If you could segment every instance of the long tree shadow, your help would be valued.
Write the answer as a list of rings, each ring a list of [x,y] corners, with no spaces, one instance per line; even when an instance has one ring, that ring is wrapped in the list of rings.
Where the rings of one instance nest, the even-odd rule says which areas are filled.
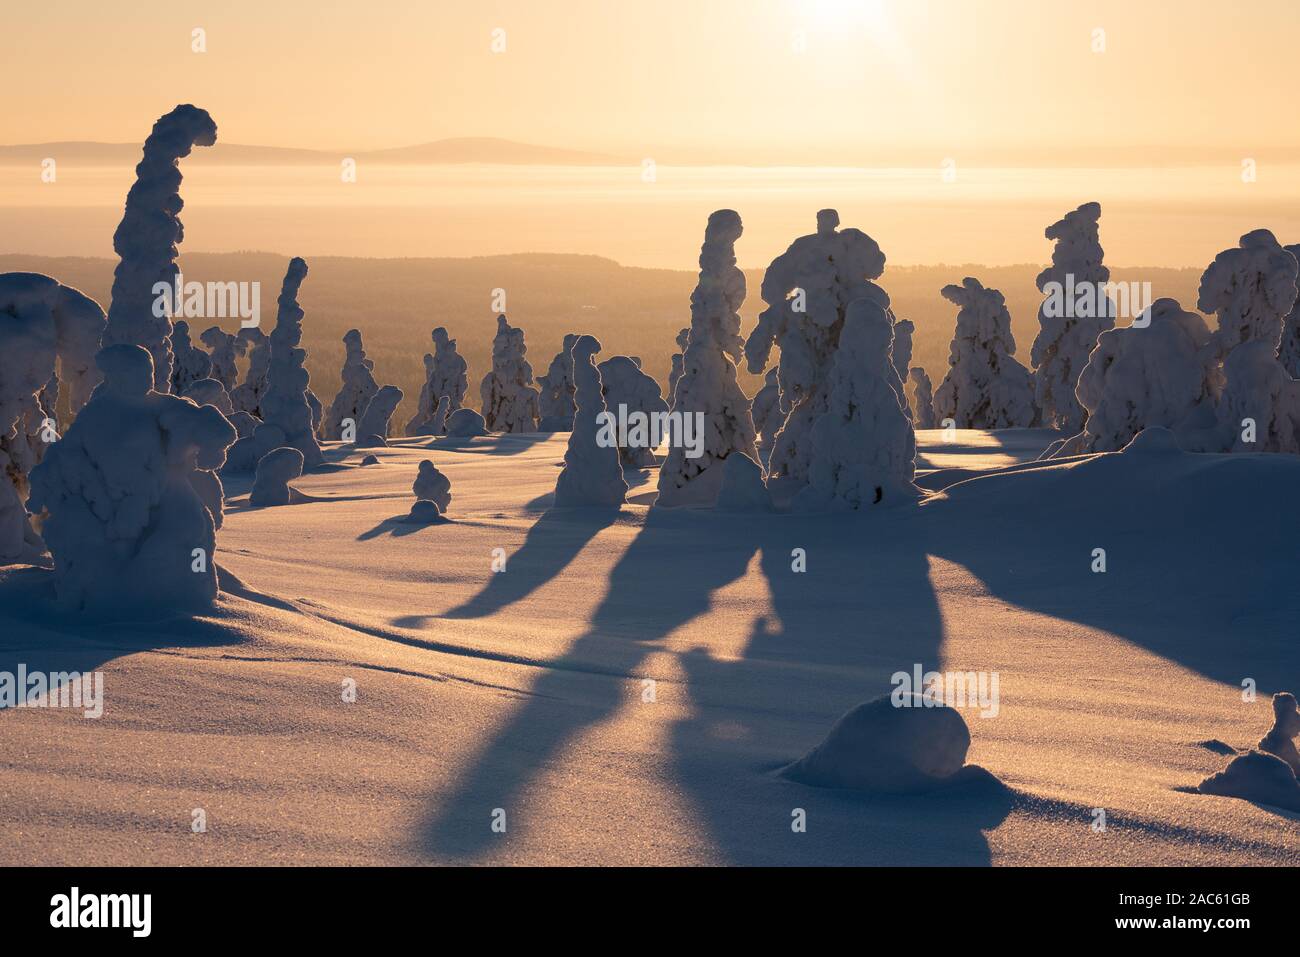
[[[495,838],[486,824],[490,810],[498,807],[523,818],[522,832],[527,833],[527,811],[520,807],[520,793],[580,732],[609,718],[630,693],[628,679],[636,676],[656,642],[708,609],[713,591],[743,576],[757,545],[752,537],[699,540],[694,513],[651,509],[641,531],[611,571],[608,591],[592,617],[587,630],[560,659],[549,663],[533,687],[531,697],[475,758],[471,769],[457,782],[456,791],[432,809],[425,844],[429,853],[473,856]]]
[[[930,581],[927,548],[915,508],[849,517],[778,516],[760,524],[762,570],[769,588],[774,616],[757,618],[742,658],[727,661],[700,647],[684,657],[692,710],[672,733],[681,783],[687,788],[719,851],[734,864],[989,864],[991,855],[983,832],[1000,824],[1011,807],[1011,795],[989,775],[970,788],[929,796],[885,796],[807,787],[778,778],[773,768],[796,759],[819,742],[840,715],[861,702],[891,690],[890,676],[897,671],[940,669],[944,635],[938,604]],[[794,549],[803,549],[808,570],[795,572]],[[806,831],[791,828],[796,808],[807,816]]]

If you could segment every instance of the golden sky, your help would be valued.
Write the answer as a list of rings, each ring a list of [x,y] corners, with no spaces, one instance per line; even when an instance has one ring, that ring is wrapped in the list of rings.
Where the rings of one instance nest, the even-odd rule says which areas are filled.
[[[0,87],[0,143],[69,140],[140,141],[154,119],[181,101],[209,109],[225,142],[349,149],[396,146],[455,136],[486,136],[647,156],[841,164],[901,150],[960,157],[974,150],[1010,150],[1049,165],[1068,165],[1075,149],[1136,151],[1148,163],[1181,151],[1251,156],[1300,146],[1290,66],[1300,23],[1300,2],[1255,0],[1249,4],[1179,0],[1068,2],[1060,0],[525,0],[521,2],[328,2],[223,0],[219,2],[48,0],[4,5],[5,81]],[[191,52],[193,29],[206,30],[206,53]],[[505,51],[491,51],[496,28],[504,29]],[[1093,52],[1097,27],[1105,31],[1105,52]]]

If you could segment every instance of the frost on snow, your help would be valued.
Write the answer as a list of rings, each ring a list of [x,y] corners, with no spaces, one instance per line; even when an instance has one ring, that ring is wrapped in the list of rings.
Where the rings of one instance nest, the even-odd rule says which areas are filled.
[[[59,384],[67,386],[70,409],[74,414],[83,407],[97,378],[94,360],[105,325],[105,313],[95,301],[47,276],[33,273],[0,273],[0,564],[34,557],[44,550],[29,523],[25,502],[28,494],[28,475],[58,436],[55,406]]]
[[[576,412],[564,459],[564,467],[557,480],[554,504],[559,507],[590,506],[619,508],[624,503],[628,487],[624,479],[617,448],[613,442],[601,442],[600,435],[609,429],[602,421],[607,410],[602,393],[600,374],[592,357],[600,351],[600,343],[593,336],[581,335],[573,345],[573,362]]]
[[[670,409],[663,399],[657,381],[642,371],[637,361],[627,356],[618,355],[598,364],[607,411],[616,417],[640,414],[646,416],[646,421],[653,421],[650,417],[667,413]],[[652,467],[657,463],[653,451],[646,445],[632,445],[618,447],[620,460],[626,467],[645,468]]]
[[[539,393],[533,385],[532,367],[525,357],[526,349],[523,330],[509,325],[505,315],[498,315],[498,328],[493,341],[492,369],[483,379],[480,386],[481,406],[487,429],[492,431],[521,433],[538,431]]]
[[[569,431],[572,427],[572,419],[575,411],[572,348],[578,337],[576,334],[565,334],[562,349],[552,361],[546,374],[537,378],[541,388],[539,429],[546,432]]]
[[[419,463],[417,477],[413,484],[413,492],[417,499],[435,502],[438,506],[440,515],[448,510],[451,499],[451,485],[449,479],[437,469],[432,461],[425,459]]]
[[[932,382],[923,367],[912,367],[910,371],[910,380],[913,384],[912,405],[912,412],[915,429],[933,429],[937,427],[934,412]]]
[[[212,360],[204,351],[193,346],[190,339],[188,322],[180,319],[174,323],[170,339],[173,356],[173,364],[170,393],[181,396],[194,382],[210,377],[212,369]]]
[[[958,429],[995,429],[1029,427],[1035,420],[1033,376],[1014,358],[1015,344],[1011,329],[1011,319],[1001,291],[986,288],[975,278],[966,277],[961,285],[949,284],[941,290],[943,297],[959,307],[949,358],[950,369],[934,396],[934,416],[940,420],[952,417]]]
[[[849,302],[870,297],[887,309],[890,297],[872,281],[883,273],[886,258],[873,238],[855,228],[840,230],[837,211],[828,209],[818,212],[816,234],[801,237],[771,263],[763,279],[761,294],[767,306],[744,347],[750,373],[760,374],[766,369],[773,344],[780,348],[779,379],[783,401],[790,411],[776,439],[768,466],[770,474],[807,481],[810,454],[807,445],[813,421],[826,409],[826,386]]]
[[[280,447],[267,452],[257,463],[255,478],[249,498],[249,505],[253,507],[270,507],[289,505],[292,498],[289,482],[300,477],[303,471],[304,457],[298,449],[291,447]]]
[[[178,192],[182,179],[178,160],[189,155],[194,146],[211,146],[216,142],[217,127],[207,112],[191,105],[180,105],[157,121],[144,144],[141,162],[136,166],[136,179],[128,193],[123,217],[112,240],[120,261],[115,271],[103,345],[138,344],[151,352],[158,391],[169,391],[172,376],[171,317],[154,307],[159,295],[153,289],[158,282],[174,287],[179,270],[175,262],[184,234],[179,215],[184,205]]]
[[[750,409],[751,417],[756,433],[756,447],[762,464],[766,467],[776,435],[783,424],[789,409],[783,406],[778,377],[778,369],[774,367],[767,371],[764,384],[751,400]]]
[[[1067,436],[1081,432],[1086,414],[1074,395],[1077,381],[1100,333],[1114,326],[1114,308],[1110,299],[1100,292],[1109,278],[1109,269],[1102,264],[1104,253],[1099,241],[1100,204],[1092,202],[1080,206],[1046,229],[1045,238],[1055,241],[1051,266],[1041,272],[1035,280],[1039,290],[1046,291],[1051,283],[1092,291],[1083,308],[1077,308],[1075,303],[1047,296],[1039,309],[1040,329],[1031,349],[1031,361],[1035,368],[1035,399],[1044,426],[1060,428]]]
[[[827,408],[814,422],[809,439],[810,460],[809,485],[796,496],[795,505],[801,509],[856,509],[884,502],[892,504],[902,500],[913,500],[919,495],[912,481],[915,473],[915,432],[894,384],[895,372],[890,357],[893,322],[888,310],[874,299],[860,299],[850,304],[827,385]]]
[[[236,433],[218,409],[152,390],[155,377],[151,355],[140,346],[121,344],[106,347],[96,358],[104,378],[65,436],[52,446],[32,473],[29,505],[34,515],[44,512],[42,532],[54,559],[56,591],[61,602],[74,609],[98,615],[162,616],[176,611],[191,612],[210,606],[219,591],[214,556],[216,524],[210,506],[212,491],[221,492],[216,474]]]
[[[396,386],[385,385],[376,392],[366,407],[357,426],[356,448],[387,446],[391,418],[403,397],[403,391]]]
[[[739,311],[746,293],[744,273],[736,266],[734,244],[743,232],[741,217],[733,210],[718,210],[709,217],[699,259],[699,279],[691,298],[691,331],[683,358],[683,372],[676,384],[672,411],[686,416],[703,415],[703,454],[688,458],[685,443],[671,436],[668,456],[659,472],[657,505],[715,504],[723,477],[722,462],[735,451],[758,460],[748,399],[738,385],[735,363],[742,353]]]
[[[344,335],[345,357],[341,372],[341,386],[323,419],[323,437],[330,440],[341,440],[344,419],[350,419],[353,425],[359,427],[361,416],[379,388],[373,374],[374,363],[366,355],[360,331],[352,328]],[[360,437],[359,430],[354,437]]]

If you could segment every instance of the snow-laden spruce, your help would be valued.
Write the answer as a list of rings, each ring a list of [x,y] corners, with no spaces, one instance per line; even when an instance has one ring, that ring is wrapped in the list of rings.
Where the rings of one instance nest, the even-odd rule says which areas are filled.
[[[1295,305],[1297,293],[1297,259],[1288,249],[1280,245],[1268,229],[1257,229],[1241,237],[1238,247],[1221,251],[1204,272],[1200,280],[1197,308],[1203,313],[1217,315],[1218,327],[1214,337],[1221,358],[1242,343],[1257,340],[1269,343],[1275,352],[1281,340],[1284,318]]]
[[[891,360],[897,377],[896,386],[903,403],[904,410],[910,417],[912,413],[906,394],[906,388],[913,349],[913,336],[916,325],[910,320],[896,318],[894,324],[894,338],[891,353]]]
[[[136,168],[136,179],[126,197],[124,215],[113,237],[114,250],[121,259],[115,271],[103,345],[138,344],[151,352],[158,391],[168,392],[172,378],[171,323],[167,310],[154,308],[160,297],[154,287],[160,283],[173,289],[179,270],[175,262],[184,233],[179,216],[184,204],[179,194],[182,177],[178,161],[189,155],[194,146],[211,146],[216,142],[217,127],[206,111],[187,104],[178,106],[157,121],[143,146],[143,156]]]
[[[576,412],[564,459],[564,467],[557,480],[554,504],[561,507],[586,506],[619,508],[624,504],[628,487],[623,474],[616,445],[608,439],[607,411],[603,395],[600,375],[593,358],[600,350],[600,342],[591,336],[581,335],[573,345],[573,356]]]
[[[361,416],[380,387],[373,375],[374,362],[366,356],[361,331],[352,328],[344,335],[345,357],[341,372],[341,386],[323,419],[323,436],[329,440],[344,440],[345,421],[350,421],[353,427],[359,426]],[[347,437],[354,439],[360,436],[358,432]]]
[[[391,418],[404,395],[401,389],[392,385],[385,385],[377,391],[365,408],[357,425],[356,448],[385,447],[391,426]]]
[[[0,564],[33,558],[45,549],[30,525],[25,504],[28,494],[28,476],[57,436],[56,406],[58,386],[65,385],[73,415],[84,405],[97,378],[94,362],[107,317],[96,301],[48,276],[31,273],[0,273]]]
[[[425,459],[419,463],[417,476],[413,484],[413,492],[417,499],[432,501],[438,505],[440,515],[445,514],[449,507],[451,499],[451,483],[444,473],[438,470],[431,460]]]
[[[809,485],[797,495],[795,503],[799,509],[857,509],[885,502],[889,504],[916,499],[918,492],[913,483],[915,471],[915,436],[910,416],[904,410],[893,381],[896,374],[889,356],[894,322],[888,310],[872,297],[851,302],[839,339],[839,344],[827,384],[827,409],[814,422],[810,436]]]
[[[751,420],[754,424],[756,435],[756,447],[761,463],[766,468],[777,433],[782,426],[789,410],[783,406],[778,377],[778,369],[774,366],[766,373],[764,384],[751,400],[750,407]]]
[[[533,383],[532,367],[525,357],[527,350],[522,329],[510,326],[505,315],[498,315],[498,327],[493,341],[492,370],[482,379],[480,387],[481,407],[487,430],[511,433],[537,432],[539,411],[539,394]]]
[[[229,418],[233,417],[234,413],[229,395],[216,378],[203,378],[193,383],[181,394],[199,405],[212,405]]]
[[[257,463],[254,483],[250,492],[249,505],[253,507],[271,507],[289,505],[293,499],[289,482],[300,477],[303,471],[304,457],[298,449],[290,447],[280,447],[267,452]]]
[[[267,375],[270,364],[270,338],[257,327],[246,327],[240,329],[237,335],[238,350],[241,355],[246,354],[250,360],[243,379],[231,393],[232,404],[236,410],[261,419],[261,401],[267,386]]]
[[[170,339],[170,343],[173,355],[173,364],[170,393],[176,395],[183,395],[193,383],[210,376],[212,369],[212,361],[206,352],[194,346],[191,342],[189,324],[183,320],[177,320],[173,327]]]
[[[643,468],[654,467],[656,460],[651,446],[654,421],[663,421],[670,408],[661,395],[658,383],[641,369],[639,362],[630,357],[618,355],[598,364],[607,411],[618,421],[629,423],[629,427],[621,432],[618,448],[620,460],[626,467]],[[640,423],[647,423],[651,430],[648,434],[640,432],[637,427]]]
[[[424,355],[425,381],[418,399],[416,412],[406,425],[405,432],[407,436],[445,434],[447,416],[461,408],[468,385],[466,361],[457,353],[457,341],[450,338],[444,327],[437,327],[432,331],[435,353]]]
[[[1300,382],[1291,378],[1276,356],[1274,345],[1262,339],[1251,339],[1231,349],[1223,363],[1223,389],[1219,403],[1220,441],[1207,451],[1300,453]]]
[[[1055,241],[1051,265],[1039,274],[1035,283],[1045,297],[1038,314],[1040,328],[1031,349],[1031,361],[1035,369],[1035,401],[1043,425],[1058,428],[1068,436],[1081,432],[1086,414],[1074,395],[1077,381],[1101,333],[1114,326],[1114,306],[1104,289],[1111,273],[1102,263],[1104,252],[1099,241],[1100,204],[1093,202],[1083,204],[1046,229],[1045,238]],[[1066,288],[1079,292],[1073,297],[1062,294]]]
[[[1078,380],[1077,397],[1088,415],[1084,431],[1061,446],[1056,455],[1072,455],[1087,452],[1115,452],[1121,450],[1143,429],[1163,426],[1178,435],[1195,426],[1197,417],[1214,408],[1210,387],[1212,360],[1205,350],[1211,334],[1201,315],[1183,310],[1178,302],[1164,297],[1155,301],[1134,324],[1104,331]]]
[[[1278,357],[1291,378],[1300,380],[1300,295],[1283,321],[1282,335],[1278,349]],[[1284,248],[1300,261],[1300,245],[1288,245]]]
[[[665,398],[671,408],[673,404],[676,390],[676,386],[683,372],[683,364],[684,352],[689,342],[690,332],[690,326],[681,328],[675,340],[679,350],[671,356],[670,370],[667,382],[667,394]]]
[[[270,335],[270,364],[267,376],[268,384],[261,401],[263,427],[277,427],[283,435],[283,440],[278,444],[295,448],[303,453],[305,469],[315,468],[324,460],[315,432],[313,413],[308,397],[309,375],[305,367],[306,351],[300,347],[304,313],[297,300],[299,290],[309,268],[303,259],[295,257],[289,264],[279,297],[276,323]]]
[[[219,498],[220,482],[215,474],[236,434],[219,410],[152,390],[155,377],[151,355],[140,346],[122,344],[105,347],[95,360],[104,378],[63,438],[52,446],[32,473],[29,506],[34,514],[45,513],[41,531],[53,557],[56,592],[61,602],[73,610],[104,616],[160,617],[177,612],[197,612],[211,606],[219,590],[214,556],[216,523],[210,505],[214,489]]]
[[[226,332],[219,326],[214,325],[203,331],[199,340],[208,348],[211,367],[209,375],[221,383],[228,394],[234,391],[238,380],[237,356],[242,356],[246,350],[247,340]]]
[[[691,297],[691,331],[683,358],[683,370],[675,389],[672,412],[683,420],[674,426],[667,457],[659,472],[657,505],[715,504],[723,478],[722,463],[736,451],[758,460],[748,399],[737,382],[736,362],[742,353],[739,310],[746,296],[745,274],[737,267],[734,246],[744,229],[738,212],[720,209],[709,216],[699,259],[699,279]],[[695,448],[688,448],[684,431],[687,417],[703,426]]]
[[[889,296],[873,281],[883,273],[886,258],[875,241],[857,228],[839,229],[839,215],[831,208],[817,213],[817,233],[799,238],[769,265],[760,290],[766,306],[744,348],[750,372],[761,375],[767,366],[773,345],[780,348],[779,379],[783,403],[789,410],[768,462],[769,474],[807,481],[809,462],[808,441],[813,422],[826,408],[826,385],[849,303],[860,298],[872,298],[888,310]]]
[[[934,412],[932,382],[923,367],[911,367],[910,372],[910,380],[913,386],[911,401],[911,409],[915,429],[933,429],[937,427],[936,418]]]
[[[997,289],[986,288],[976,279],[967,276],[961,285],[948,284],[941,291],[942,296],[959,307],[954,335],[950,347],[949,370],[934,396],[934,415],[939,420],[952,419],[958,429],[995,429],[1029,427],[1035,419],[1033,375],[1013,357],[1016,347],[1003,294]]]
[[[538,377],[540,392],[540,430],[549,432],[570,430],[575,409],[572,348],[578,338],[577,334],[566,334],[563,339],[562,350],[553,358],[546,374]]]

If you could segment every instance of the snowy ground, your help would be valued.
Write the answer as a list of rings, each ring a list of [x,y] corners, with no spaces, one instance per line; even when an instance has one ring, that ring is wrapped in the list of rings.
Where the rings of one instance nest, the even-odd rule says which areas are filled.
[[[1271,691],[1300,688],[1295,576],[1300,460],[1286,456],[1111,455],[1019,469],[1053,438],[1044,431],[920,435],[925,504],[858,516],[737,515],[647,510],[655,475],[645,472],[618,516],[548,508],[566,437],[490,437],[459,443],[399,440],[368,468],[338,446],[326,448],[333,466],[295,482],[308,503],[259,511],[246,508],[248,484],[232,482],[217,560],[237,580],[209,619],[108,628],[50,621],[47,571],[25,567],[0,572],[0,669],[104,671],[107,703],[99,721],[65,710],[11,709],[0,713],[0,864],[510,862],[514,863],[1075,864],[1300,863],[1299,814],[1181,791],[1227,763],[1215,741],[1247,748],[1267,730]],[[888,689],[891,672],[923,668],[999,672],[1001,704],[995,719],[967,710],[972,760],[1001,781],[931,798],[886,798],[807,788],[772,773],[816,744],[844,710]],[[429,456],[453,483],[449,524],[402,525],[419,459]],[[1090,571],[1096,547],[1107,549],[1107,573]],[[807,550],[807,572],[791,571],[793,548]],[[791,831],[794,808],[807,810],[807,833]],[[193,809],[206,810],[207,833],[191,832]],[[494,548],[509,555],[505,573],[492,573]],[[1259,699],[1242,702],[1243,679],[1257,682]],[[506,834],[491,830],[495,808],[506,810]],[[1093,808],[1106,809],[1107,830],[1093,831]],[[345,680],[356,681],[356,702],[342,700]]]

